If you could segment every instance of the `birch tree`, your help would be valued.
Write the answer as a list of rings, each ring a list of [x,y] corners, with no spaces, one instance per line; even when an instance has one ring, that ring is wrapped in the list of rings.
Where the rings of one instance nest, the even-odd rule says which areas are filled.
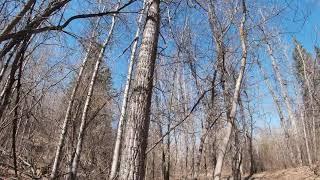
[[[71,179],[76,179],[78,165],[80,158],[81,153],[85,134],[85,129],[88,112],[89,107],[91,103],[91,99],[98,72],[101,62],[103,59],[106,48],[109,44],[113,31],[114,31],[115,21],[116,16],[114,15],[112,19],[112,22],[107,36],[100,49],[100,51],[96,61],[89,86],[89,87],[81,117],[81,122],[77,139],[77,143],[76,147],[75,154],[72,160],[72,165],[70,175]]]
[[[310,76],[315,74],[309,69],[312,69],[312,62],[310,62],[310,56],[304,52],[300,44],[295,40],[294,41],[295,46],[294,57],[296,62],[297,60],[300,64],[298,71],[303,81],[303,89],[307,92],[304,92],[308,98],[309,102],[305,102],[308,103],[311,109],[311,115],[313,139],[312,138],[313,142],[314,157],[317,158],[317,139],[316,126],[315,119],[316,113],[315,115],[314,98],[314,92],[313,94],[314,89],[312,86],[311,80]]]
[[[85,56],[81,65],[80,66],[79,75],[78,73],[77,78],[71,93],[67,108],[63,122],[61,129],[61,133],[60,135],[58,144],[56,150],[54,161],[52,168],[51,176],[49,176],[53,179],[55,179],[61,158],[62,149],[64,145],[67,131],[68,124],[70,119],[72,109],[74,104],[76,93],[78,89],[80,82],[82,78],[82,75],[88,59],[91,52],[92,44],[92,39],[90,39],[89,47],[88,48]]]
[[[297,157],[297,161],[299,165],[302,165],[301,148],[300,150],[298,135],[298,129],[295,116],[293,110],[289,97],[287,90],[284,86],[284,83],[281,75],[279,69],[278,65],[274,56],[273,51],[270,44],[268,42],[267,44],[268,52],[271,60],[272,66],[279,84],[280,86],[281,92],[288,112],[289,120],[290,120],[293,127],[293,134],[296,147],[298,155]]]
[[[228,120],[226,130],[226,134],[218,148],[217,162],[214,173],[214,178],[215,180],[219,180],[221,177],[222,168],[228,144],[229,144],[230,139],[232,131],[233,131],[234,121],[236,115],[238,100],[240,94],[241,86],[245,71],[247,58],[247,37],[245,25],[246,21],[247,12],[246,7],[245,0],[242,0],[242,19],[240,25],[239,31],[241,43],[242,53],[241,63],[239,75],[238,75],[234,92],[231,106],[230,113],[227,118]]]
[[[295,159],[294,152],[292,152],[290,145],[290,133],[288,128],[287,122],[284,116],[284,112],[283,112],[281,104],[280,99],[277,95],[275,90],[273,88],[270,81],[269,80],[266,72],[260,63],[261,62],[257,62],[258,66],[263,78],[264,78],[264,81],[271,95],[277,110],[279,116],[280,122],[280,124],[284,132],[284,135],[287,142],[286,142],[290,157],[293,161]]]

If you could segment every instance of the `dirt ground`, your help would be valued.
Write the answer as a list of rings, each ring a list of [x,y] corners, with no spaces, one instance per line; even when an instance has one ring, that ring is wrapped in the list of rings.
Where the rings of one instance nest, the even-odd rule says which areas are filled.
[[[251,180],[295,180],[320,180],[320,176],[315,174],[315,169],[307,166],[302,166],[304,167],[292,168],[282,170],[272,171],[267,171],[255,174],[249,179]]]
[[[311,168],[307,166],[303,166],[303,167],[284,169],[283,170],[267,171],[255,174],[251,177],[250,176],[249,180],[320,180],[320,169],[318,167],[318,173],[314,167]],[[13,179],[13,171],[11,170],[5,169],[0,167],[0,180],[6,180]],[[229,178],[231,177],[226,175],[221,179],[226,180],[232,180],[232,178]],[[30,177],[24,176],[23,179],[31,179]],[[203,177],[199,179],[201,179],[206,180],[210,178],[205,178]],[[42,178],[43,180],[48,179],[46,178]],[[319,175],[316,175],[316,173],[319,174]],[[244,179],[246,179],[245,176]]]

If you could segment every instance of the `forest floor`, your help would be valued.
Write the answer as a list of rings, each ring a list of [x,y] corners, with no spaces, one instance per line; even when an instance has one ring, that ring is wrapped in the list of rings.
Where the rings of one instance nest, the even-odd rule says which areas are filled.
[[[250,179],[251,180],[296,180],[320,180],[320,176],[315,174],[316,173],[318,174],[319,172],[314,172],[319,170],[317,169],[316,171],[315,168],[311,168],[308,166],[303,166],[301,167],[295,168],[291,168],[280,170],[270,171],[266,171],[259,173],[253,175]]]
[[[257,173],[250,177],[248,180],[320,180],[319,168],[317,169],[318,173],[316,172],[315,168],[311,168],[308,166],[301,166],[303,167],[294,168],[290,168],[281,170],[267,171]],[[2,167],[2,169],[0,165],[0,180],[4,180],[13,179],[13,171]],[[221,179],[226,180],[232,180],[232,178],[229,178],[231,177],[226,175]],[[23,179],[32,179],[26,176],[23,176]],[[208,178],[200,178],[204,180]],[[316,173],[319,174],[319,175],[314,174]],[[43,178],[41,179],[45,179],[47,178]],[[246,179],[248,178],[243,178]]]

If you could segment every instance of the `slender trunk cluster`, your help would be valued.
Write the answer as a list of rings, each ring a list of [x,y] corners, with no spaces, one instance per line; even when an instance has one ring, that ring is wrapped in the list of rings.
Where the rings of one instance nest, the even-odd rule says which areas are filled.
[[[212,126],[215,124],[215,121],[212,122],[212,121],[213,109],[209,110],[208,116],[206,119],[205,124],[202,129],[201,132],[200,141],[198,150],[196,158],[195,169],[195,174],[194,179],[198,179],[200,172],[201,167],[200,166],[205,144],[205,142]],[[215,94],[214,92],[215,90],[217,71],[215,71],[212,82],[212,89],[211,102],[210,102],[213,106],[215,102]]]
[[[302,165],[302,157],[301,150],[299,144],[299,134],[296,119],[293,110],[292,105],[290,101],[287,89],[284,84],[282,77],[282,76],[280,73],[278,65],[274,56],[272,48],[270,44],[268,42],[267,44],[268,52],[270,57],[272,66],[278,82],[279,83],[281,92],[287,109],[288,115],[292,125],[293,131],[294,143],[296,147],[298,155],[297,155],[296,159],[298,164],[301,165]]]
[[[58,144],[56,148],[56,151],[54,160],[50,177],[53,179],[57,178],[56,177],[60,161],[61,161],[61,156],[62,150],[64,146],[68,128],[68,124],[69,124],[72,112],[73,105],[75,100],[76,93],[80,84],[80,82],[82,78],[84,69],[87,63],[92,46],[92,42],[91,40],[85,56],[81,65],[80,68],[78,75],[71,93],[67,108],[63,122],[61,129],[61,131]]]
[[[87,120],[88,112],[91,101],[95,83],[97,78],[98,71],[105,52],[106,48],[110,41],[111,37],[112,36],[115,24],[116,19],[115,21],[116,16],[114,15],[112,19],[112,23],[108,34],[105,40],[100,49],[100,51],[96,61],[89,86],[88,92],[85,101],[84,107],[82,113],[79,131],[78,134],[76,147],[75,154],[72,160],[71,174],[70,175],[72,179],[76,179],[77,171],[81,153],[85,134],[86,120]]]
[[[314,105],[313,88],[311,84],[309,76],[307,70],[306,60],[303,55],[302,52],[301,47],[295,40],[295,45],[296,45],[299,56],[302,62],[303,75],[305,83],[306,88],[304,88],[308,90],[308,95],[310,103],[311,108],[312,126],[312,133],[313,137],[312,139],[314,151],[314,157],[316,158],[315,161],[317,160],[318,151],[317,148],[317,141],[316,128],[315,117],[316,113]]]
[[[85,102],[82,113],[76,147],[75,152],[71,159],[71,165],[69,177],[71,179],[75,179],[77,173],[78,163],[80,159],[80,155],[82,150],[84,135],[85,137],[85,130],[89,107],[91,103],[92,96],[100,65],[103,59],[104,54],[107,47],[110,41],[112,34],[114,30],[115,22],[115,16],[114,14],[112,21],[109,32],[103,44],[101,45],[99,54],[96,60],[96,62],[92,73],[88,91],[86,97]],[[93,44],[92,39],[90,39],[90,43],[86,54],[80,67],[79,73],[77,77],[76,81],[71,93],[63,123],[56,151],[53,165],[50,177],[53,179],[56,179],[60,161],[61,161],[62,151],[64,146],[70,120],[72,112],[72,109],[74,105],[75,97],[81,81],[83,74],[83,72],[86,66],[91,52],[92,54]],[[92,37],[95,35],[94,31]]]
[[[272,97],[278,113],[280,120],[280,124],[284,132],[284,134],[287,146],[291,160],[294,160],[295,158],[294,153],[291,149],[290,142],[291,141],[290,137],[290,133],[288,128],[287,122],[284,116],[280,102],[280,100],[272,86],[267,76],[267,74],[260,63],[261,62],[257,62],[258,65],[261,73],[267,86]]]

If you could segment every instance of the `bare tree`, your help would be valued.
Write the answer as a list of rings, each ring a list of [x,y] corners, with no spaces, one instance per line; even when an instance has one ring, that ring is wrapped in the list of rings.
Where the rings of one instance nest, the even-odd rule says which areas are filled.
[[[282,110],[280,99],[276,94],[276,92],[273,88],[268,78],[267,74],[260,63],[260,62],[256,61],[258,65],[263,78],[264,78],[265,83],[267,86],[272,97],[278,113],[280,120],[281,126],[284,132],[284,135],[286,139],[286,142],[290,157],[293,161],[295,158],[294,153],[291,149],[290,144],[290,134],[286,120],[284,116],[284,112]]]
[[[288,93],[286,88],[284,87],[284,83],[281,75],[279,69],[278,65],[274,56],[273,51],[270,44],[268,43],[267,42],[268,51],[272,64],[273,69],[275,73],[277,79],[279,83],[282,95],[284,99],[285,103],[288,113],[289,118],[293,127],[293,134],[296,147],[298,153],[297,160],[298,164],[301,165],[302,165],[302,159],[300,145],[299,147],[298,129],[296,121],[296,117],[295,117],[291,103],[289,99]]]
[[[316,159],[317,157],[317,137],[316,132],[315,115],[314,98],[312,90],[313,90],[313,88],[311,84],[310,79],[308,75],[307,68],[307,61],[303,55],[301,47],[295,39],[294,42],[297,49],[300,60],[301,58],[302,63],[303,75],[306,86],[305,89],[309,90],[308,91],[308,97],[309,95],[312,117],[313,138],[314,156]]]
[[[88,92],[86,98],[83,111],[82,110],[81,122],[77,139],[77,143],[76,147],[75,154],[72,160],[72,168],[70,173],[72,173],[70,175],[72,179],[76,179],[78,164],[80,159],[80,155],[82,150],[83,142],[85,134],[85,130],[87,117],[88,111],[91,101],[91,99],[94,87],[101,62],[103,59],[106,48],[109,44],[113,31],[114,31],[115,21],[116,16],[114,15],[112,19],[112,23],[110,29],[106,38],[104,42],[101,46],[99,54],[97,58],[96,63],[94,68],[89,86]]]
[[[132,47],[131,52],[129,63],[127,78],[124,91],[121,109],[119,122],[118,123],[117,134],[115,144],[111,169],[109,179],[114,179],[118,170],[120,153],[121,151],[121,147],[123,132],[126,122],[125,123],[126,116],[127,106],[129,99],[129,93],[131,85],[132,78],[132,74],[134,63],[134,61],[136,57],[136,51],[137,49],[140,32],[143,16],[145,9],[144,11],[145,1],[143,4],[143,10],[142,14],[139,15],[139,18],[137,24],[137,28]]]
[[[126,145],[121,156],[121,162],[120,166],[119,179],[144,179],[145,171],[145,154],[147,146],[147,139],[149,127],[149,117],[151,101],[154,69],[156,57],[160,23],[160,10],[159,8],[160,0],[152,0],[147,2],[146,6],[148,10],[147,13],[146,22],[142,37],[142,42],[139,53],[136,73],[132,91],[132,101],[130,107],[130,113],[128,113],[128,123],[126,128],[125,143]]]
[[[221,177],[221,173],[224,159],[227,148],[233,128],[234,124],[234,119],[236,115],[238,100],[240,93],[242,80],[244,76],[246,66],[247,56],[247,37],[245,25],[246,21],[247,12],[246,7],[245,0],[242,0],[242,18],[239,30],[241,42],[242,52],[241,65],[239,74],[237,79],[233,97],[231,107],[230,113],[228,116],[228,120],[226,130],[226,134],[222,141],[218,150],[217,162],[214,173],[214,178],[215,180],[219,180]]]
[[[92,44],[92,39],[90,39],[90,43],[85,56],[81,65],[80,66],[79,75],[78,73],[77,78],[71,93],[70,99],[68,104],[63,123],[61,130],[61,133],[59,138],[59,142],[57,146],[55,155],[54,162],[52,168],[51,176],[49,176],[53,179],[55,179],[61,158],[62,149],[64,145],[67,131],[69,121],[71,114],[71,113],[75,99],[76,93],[78,89],[80,82],[82,78],[83,71],[87,63],[87,61],[91,52]]]

